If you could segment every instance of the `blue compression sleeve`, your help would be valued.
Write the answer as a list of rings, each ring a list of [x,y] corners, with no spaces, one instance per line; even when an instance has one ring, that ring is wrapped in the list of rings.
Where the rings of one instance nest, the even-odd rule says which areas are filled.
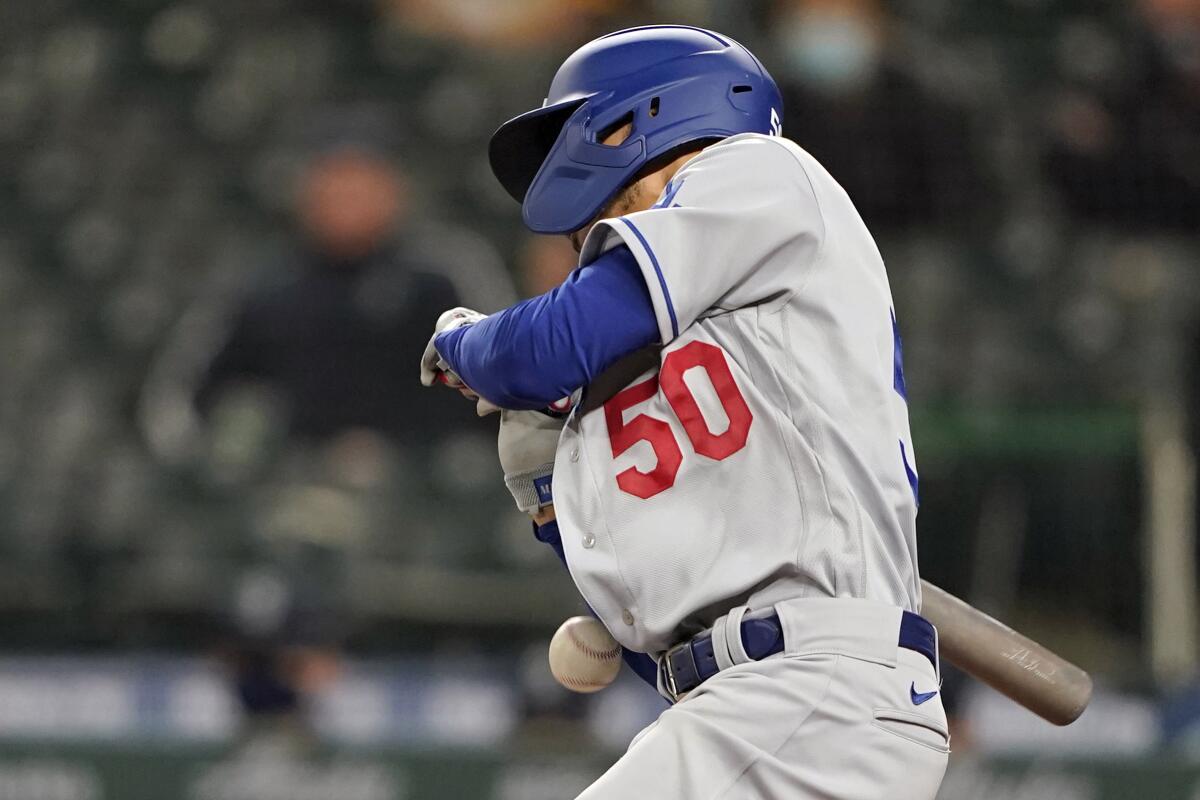
[[[659,330],[652,302],[636,260],[628,248],[620,245],[584,267],[575,270],[560,287],[490,316],[475,325],[442,333],[434,341],[439,354],[471,389],[497,405],[510,409],[539,409],[557,401],[591,382],[600,372],[626,354],[659,340]]]
[[[622,647],[622,656],[627,665],[644,681],[657,691],[657,684],[658,664],[648,655]],[[566,566],[565,555],[561,541],[561,536],[556,521],[551,521],[543,525],[534,527],[536,538],[552,547],[562,563]],[[594,612],[589,607],[589,611],[595,616]]]

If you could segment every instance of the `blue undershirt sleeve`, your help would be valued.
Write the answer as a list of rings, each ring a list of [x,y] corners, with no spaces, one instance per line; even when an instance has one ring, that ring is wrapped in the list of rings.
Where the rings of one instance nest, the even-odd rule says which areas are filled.
[[[490,316],[476,324],[439,334],[434,343],[439,354],[473,391],[504,409],[539,409],[557,401],[591,382],[600,372],[625,355],[659,340],[659,331],[650,295],[634,256],[626,246],[618,246],[587,265],[574,270],[561,286]]]
[[[622,656],[626,664],[644,681],[657,691],[657,684],[658,666],[656,661],[649,655],[622,647]],[[567,564],[561,540],[561,535],[556,521],[551,521],[543,525],[534,525],[535,536],[538,540],[550,545],[565,567]],[[589,606],[589,612],[596,616],[594,612]]]

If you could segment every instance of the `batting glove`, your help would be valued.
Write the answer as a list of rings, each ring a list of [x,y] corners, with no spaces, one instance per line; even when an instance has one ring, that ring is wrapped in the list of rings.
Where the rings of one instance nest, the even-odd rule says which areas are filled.
[[[422,384],[428,387],[440,382],[458,390],[466,396],[475,400],[477,414],[482,417],[499,410],[496,406],[472,391],[440,356],[435,346],[435,341],[438,335],[447,331],[475,324],[487,316],[462,306],[443,312],[437,320],[434,331],[421,358],[420,375]]]
[[[531,514],[552,503],[551,480],[556,450],[565,419],[542,411],[523,411],[501,410],[498,449],[506,485],[520,510]]]

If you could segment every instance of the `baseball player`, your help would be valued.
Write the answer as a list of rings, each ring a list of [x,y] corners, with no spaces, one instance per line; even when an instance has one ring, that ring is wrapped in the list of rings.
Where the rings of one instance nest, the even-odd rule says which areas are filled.
[[[934,798],[947,763],[948,739],[941,701],[935,630],[921,617],[915,534],[917,474],[907,417],[900,344],[887,276],[876,245],[847,194],[810,154],[782,136],[781,94],[760,61],[730,37],[689,26],[649,26],[612,33],[580,47],[557,71],[543,106],[501,125],[489,145],[492,168],[535,232],[568,235],[580,253],[579,266],[560,288],[487,317],[463,308],[444,313],[422,361],[423,383],[446,382],[477,398],[481,410],[501,407],[500,459],[518,506],[533,515],[538,537],[557,547],[581,593],[639,670],[673,704],[581,798]],[[634,373],[609,396],[598,396],[603,377],[632,364]]]

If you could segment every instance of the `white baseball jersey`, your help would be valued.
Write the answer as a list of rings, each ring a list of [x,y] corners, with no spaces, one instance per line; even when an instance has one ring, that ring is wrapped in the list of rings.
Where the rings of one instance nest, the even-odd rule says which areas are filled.
[[[761,610],[787,598],[850,595],[915,610],[920,605],[915,535],[916,473],[890,289],[881,256],[847,194],[814,158],[788,139],[746,133],[712,145],[683,165],[653,209],[599,222],[586,239],[581,265],[623,242],[636,256],[652,299],[664,346],[657,372],[647,372],[592,413],[572,415],[559,442],[554,473],[556,512],[571,574],[584,597],[623,645],[656,654],[704,627],[737,603]]]

